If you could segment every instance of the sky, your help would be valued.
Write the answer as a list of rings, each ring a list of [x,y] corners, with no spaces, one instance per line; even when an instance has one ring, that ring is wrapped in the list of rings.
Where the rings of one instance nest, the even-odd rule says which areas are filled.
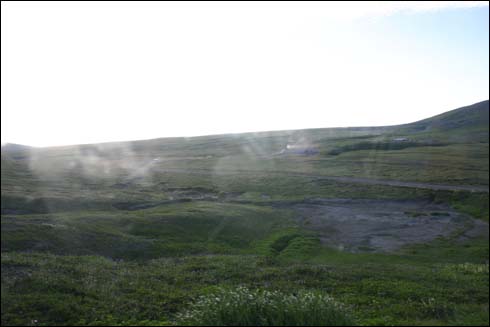
[[[254,2],[240,3],[218,2],[34,2],[1,1],[1,141],[36,146],[47,146],[258,131],[328,127],[375,126],[408,123],[489,98],[489,1],[417,2]]]

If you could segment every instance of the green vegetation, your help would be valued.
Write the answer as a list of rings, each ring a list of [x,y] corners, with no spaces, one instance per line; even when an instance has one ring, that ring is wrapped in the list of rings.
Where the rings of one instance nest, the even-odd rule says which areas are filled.
[[[65,255],[103,255],[111,258],[139,260],[201,253],[202,254],[250,253],[252,243],[259,240],[274,231],[292,224],[290,212],[283,210],[275,210],[269,207],[240,204],[229,204],[213,202],[189,202],[133,211],[106,211],[76,212],[42,215],[25,215],[21,217],[13,215],[2,216],[2,251],[26,251],[33,250]]]
[[[168,139],[40,149],[18,146],[2,148],[1,167],[1,313],[1,325],[260,325],[489,325],[489,243],[488,239],[489,195],[483,188],[489,183],[488,146],[488,101],[411,124],[391,127],[305,130]],[[355,199],[360,221],[371,219],[391,210],[406,228],[429,219],[455,229],[421,229],[420,233],[435,233],[432,240],[405,245],[392,251],[380,251],[369,239],[353,253],[336,244],[363,231],[353,228],[349,234],[321,224],[320,208],[336,204],[338,211],[327,211],[331,215],[348,211]],[[440,190],[358,182],[355,178],[366,178],[460,186],[467,186],[469,190]],[[387,232],[379,225],[374,232],[379,242],[398,242],[396,231]],[[319,150],[313,155],[300,155],[283,151],[290,144]],[[326,179],[321,176],[349,177],[345,180]],[[367,215],[365,203],[369,202],[372,213]],[[377,206],[387,206],[384,211],[377,211]],[[396,138],[409,139],[397,143]]]
[[[361,150],[373,150],[377,151],[398,150],[408,148],[428,146],[443,146],[446,144],[440,143],[425,143],[409,141],[392,141],[388,142],[384,141],[385,142],[362,142],[350,144],[345,145],[334,149],[329,151],[328,154],[333,155],[337,155],[346,152]]]
[[[488,221],[489,213],[489,198],[488,194],[477,193],[457,192],[451,192],[453,193],[439,194],[436,198],[436,200],[442,202],[448,202],[456,209],[460,211],[468,214],[476,218]]]

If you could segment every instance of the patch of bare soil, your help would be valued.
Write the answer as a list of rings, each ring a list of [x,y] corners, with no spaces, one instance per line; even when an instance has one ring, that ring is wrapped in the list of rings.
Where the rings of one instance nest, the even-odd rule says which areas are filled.
[[[429,242],[438,237],[448,237],[452,232],[464,230],[468,232],[468,237],[475,234],[475,230],[488,229],[488,224],[471,218],[456,212],[447,205],[437,204],[421,201],[355,199],[321,199],[309,204],[297,204],[292,207],[297,211],[300,224],[305,228],[318,232],[322,243],[329,246],[352,252],[393,252],[406,245]]]

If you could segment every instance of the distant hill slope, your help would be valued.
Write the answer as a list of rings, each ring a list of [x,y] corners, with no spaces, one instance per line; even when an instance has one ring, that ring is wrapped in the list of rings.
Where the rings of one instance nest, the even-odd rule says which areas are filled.
[[[215,157],[255,152],[260,155],[267,155],[280,151],[290,145],[299,145],[306,148],[318,146],[322,147],[325,143],[349,141],[348,142],[376,141],[376,137],[392,138],[397,136],[406,137],[418,141],[433,141],[445,143],[488,143],[489,129],[489,101],[487,100],[418,121],[402,125],[369,127],[321,128],[297,130],[270,131],[233,134],[226,134],[189,137],[170,137],[136,141],[118,142],[37,148],[18,144],[8,143],[1,148],[3,156],[17,155],[21,152],[34,152],[40,154],[51,152],[58,154],[73,154],[102,157],[125,157],[136,154],[150,156],[156,156],[164,154],[171,157],[176,156],[204,156],[211,155]]]
[[[11,143],[7,143],[1,146],[1,151],[4,152],[12,152],[27,151],[32,149],[32,147],[20,144]]]
[[[480,141],[488,141],[489,119],[489,101],[487,100],[467,106],[449,111],[439,115],[412,123],[399,126],[402,133],[432,133],[436,134],[445,133],[455,133],[459,134],[463,133],[467,133],[467,135],[458,135],[461,136],[465,136],[464,139],[467,140],[471,137],[475,137]]]

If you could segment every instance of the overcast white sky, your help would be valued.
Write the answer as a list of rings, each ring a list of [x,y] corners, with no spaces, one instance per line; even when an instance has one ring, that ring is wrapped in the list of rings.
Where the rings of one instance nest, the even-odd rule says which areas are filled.
[[[1,141],[40,146],[70,144],[253,131],[323,127],[385,125],[410,122],[489,98],[489,29],[488,2],[449,2],[293,3],[166,3],[146,2],[28,3],[2,1],[1,6],[1,109]]]

